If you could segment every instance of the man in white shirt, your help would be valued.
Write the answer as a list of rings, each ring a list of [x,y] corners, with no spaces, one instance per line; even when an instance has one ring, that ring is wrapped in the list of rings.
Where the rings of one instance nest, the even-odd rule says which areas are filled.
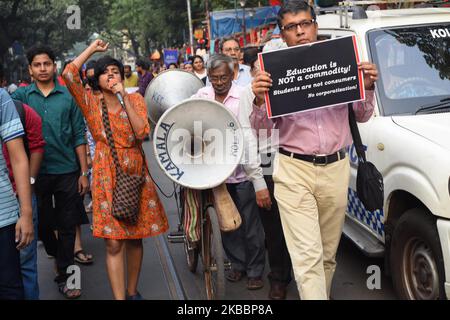
[[[241,48],[239,42],[235,38],[231,37],[225,37],[220,44],[220,49],[221,53],[232,58],[234,65],[234,74],[233,83],[242,87],[244,87],[250,84],[252,80],[252,77],[250,71],[250,67],[239,63],[240,56],[241,52]],[[208,78],[206,85],[212,85]]]

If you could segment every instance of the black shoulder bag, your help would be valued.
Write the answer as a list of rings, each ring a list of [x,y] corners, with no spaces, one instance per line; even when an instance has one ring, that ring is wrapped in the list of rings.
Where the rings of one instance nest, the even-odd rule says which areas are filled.
[[[360,199],[366,209],[372,212],[378,210],[382,210],[384,202],[384,186],[382,174],[377,169],[374,164],[366,160],[366,155],[357,124],[353,108],[353,104],[348,104],[349,123],[354,144],[358,157],[359,162],[357,171],[356,188],[358,198]]]

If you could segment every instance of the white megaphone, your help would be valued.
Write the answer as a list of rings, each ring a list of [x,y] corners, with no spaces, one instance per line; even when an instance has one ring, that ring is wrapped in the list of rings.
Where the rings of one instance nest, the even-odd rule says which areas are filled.
[[[148,86],[145,96],[149,110],[149,117],[156,125],[154,130],[153,145],[157,162],[167,177],[181,186],[198,190],[212,189],[214,196],[215,206],[219,216],[219,221],[222,231],[230,231],[236,229],[241,223],[241,218],[230,196],[224,183],[229,176],[234,172],[239,164],[243,154],[244,146],[242,129],[236,117],[222,104],[211,100],[190,98],[203,86],[203,82],[197,78],[194,74],[177,70],[168,70],[157,76]]]
[[[159,119],[167,110],[186,99],[188,99],[204,86],[203,82],[195,75],[186,71],[176,69],[172,70],[167,70],[161,73],[151,81],[146,89],[145,96],[146,103],[148,107],[148,117],[155,126]]]
[[[205,99],[188,99],[178,104],[165,112],[156,125],[154,135],[154,149],[159,165],[168,177],[178,184],[188,188],[202,190],[214,188],[221,184],[233,173],[240,162],[243,154],[243,136],[240,124],[233,114],[220,103]]]

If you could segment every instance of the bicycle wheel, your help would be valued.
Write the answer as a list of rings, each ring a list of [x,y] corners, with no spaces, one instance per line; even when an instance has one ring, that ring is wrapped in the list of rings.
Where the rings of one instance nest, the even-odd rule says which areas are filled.
[[[184,193],[184,189],[182,187],[180,190],[180,198],[181,208],[180,223],[179,228],[183,233],[183,241],[185,256],[189,271],[195,274],[197,267],[198,263],[199,249],[197,245],[188,240],[188,237],[185,230],[184,226],[185,210]]]
[[[203,243],[202,251],[203,251],[204,274],[206,291],[208,300],[217,300],[224,299],[225,293],[224,259],[224,255],[221,236],[216,210],[212,207],[208,207],[205,214],[205,219],[202,237]]]

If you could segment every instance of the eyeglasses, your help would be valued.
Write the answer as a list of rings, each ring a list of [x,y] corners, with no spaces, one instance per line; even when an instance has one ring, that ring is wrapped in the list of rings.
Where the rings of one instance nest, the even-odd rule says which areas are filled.
[[[302,30],[306,30],[312,27],[312,26],[315,22],[314,18],[310,20],[305,20],[298,23],[293,23],[282,27],[281,30],[291,32],[296,31],[298,27],[301,27]]]
[[[213,83],[218,83],[219,81],[223,83],[224,83],[230,80],[230,76],[222,76],[218,77],[212,76],[214,77],[209,77],[210,82]]]
[[[233,51],[236,52],[240,52],[240,48],[238,47],[234,47],[236,48],[229,48],[223,49],[223,51],[228,53]]]

